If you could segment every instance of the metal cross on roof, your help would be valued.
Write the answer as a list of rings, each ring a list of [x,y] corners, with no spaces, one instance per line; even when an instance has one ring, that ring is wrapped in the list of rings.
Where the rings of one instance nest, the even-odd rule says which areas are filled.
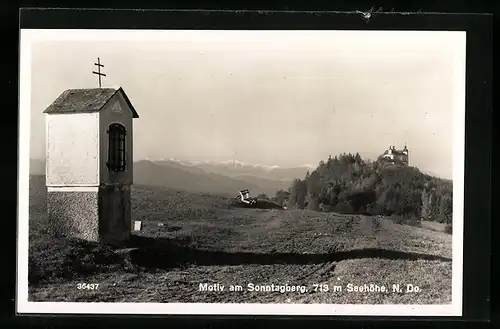
[[[98,60],[97,63],[93,63],[98,67],[97,71],[98,69],[97,73],[96,71],[91,72],[94,74],[98,75],[99,87],[100,89],[101,87],[101,76],[106,76],[106,74],[102,73],[101,74],[100,68],[105,66],[101,64],[100,63],[100,59],[98,56]]]

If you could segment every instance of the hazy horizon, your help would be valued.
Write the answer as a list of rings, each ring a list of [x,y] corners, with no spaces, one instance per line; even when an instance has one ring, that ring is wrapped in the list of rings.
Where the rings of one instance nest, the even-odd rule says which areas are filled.
[[[442,32],[372,32],[352,33],[311,31],[307,33],[250,31],[229,33],[220,31],[193,32],[182,35],[170,30],[171,40],[154,41],[150,38],[112,41],[64,41],[50,40],[33,42],[31,48],[31,159],[45,159],[45,126],[43,112],[65,89],[97,87],[97,77],[92,74],[98,56],[104,66],[103,87],[123,87],[140,116],[134,120],[134,161],[148,158],[154,160],[174,158],[189,161],[220,161],[235,160],[246,163],[290,167],[305,165],[317,165],[320,160],[343,153],[359,153],[365,159],[374,159],[392,144],[401,149],[406,142],[410,151],[410,165],[446,178],[453,178],[453,120],[457,56],[461,56],[462,39]]]

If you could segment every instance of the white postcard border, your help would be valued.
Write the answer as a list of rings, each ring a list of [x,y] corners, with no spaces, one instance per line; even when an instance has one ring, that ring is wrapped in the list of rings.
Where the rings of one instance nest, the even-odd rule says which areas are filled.
[[[18,206],[17,294],[16,309],[19,314],[42,314],[46,313],[71,314],[171,314],[230,315],[327,315],[358,316],[462,316],[463,248],[463,208],[464,186],[465,112],[465,49],[466,32],[462,31],[295,31],[224,31],[178,30],[48,30],[22,29],[20,35],[19,143]],[[201,33],[213,40],[240,33],[267,35],[279,33],[284,38],[295,38],[302,33],[323,38],[325,34],[343,34],[347,37],[359,33],[403,33],[422,38],[427,34],[446,33],[447,37],[454,37],[461,41],[462,48],[457,53],[455,58],[456,78],[454,106],[453,185],[452,288],[452,303],[447,305],[414,305],[314,304],[261,304],[243,303],[239,304],[199,303],[100,303],[48,302],[29,302],[28,298],[29,174],[30,140],[31,74],[31,42],[46,40],[88,41],[92,40],[149,41],[185,40]]]

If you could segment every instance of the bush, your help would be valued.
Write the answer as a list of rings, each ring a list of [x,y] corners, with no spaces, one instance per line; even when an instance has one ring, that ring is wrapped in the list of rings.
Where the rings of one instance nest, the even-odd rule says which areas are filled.
[[[339,213],[341,213],[348,214],[353,213],[354,209],[352,205],[347,201],[342,201],[335,206],[335,211]]]
[[[270,198],[265,194],[259,194],[257,197],[257,199],[262,200],[270,201]]]

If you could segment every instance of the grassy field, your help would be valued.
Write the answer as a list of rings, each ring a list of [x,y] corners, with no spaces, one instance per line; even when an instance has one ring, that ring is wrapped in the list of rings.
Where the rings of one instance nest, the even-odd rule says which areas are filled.
[[[46,223],[44,190],[33,185],[31,190],[30,223],[29,297],[31,301],[118,302],[194,302],[293,303],[440,304],[451,303],[451,235],[422,228],[401,225],[382,218],[298,210],[230,208],[225,198],[203,194],[195,194],[142,186],[133,186],[133,220],[143,221],[143,230],[133,235],[128,249],[118,251],[85,242],[53,239],[45,231]],[[275,292],[249,291],[246,286],[250,283],[257,285],[284,285],[308,287],[306,292]],[[356,285],[373,284],[386,287],[389,292],[348,292],[348,284]],[[200,291],[200,283],[225,285],[225,290],[217,292]],[[100,284],[96,290],[77,290],[78,283]],[[420,287],[420,292],[405,292],[407,283]],[[392,292],[392,284],[400,284],[402,292]],[[243,287],[243,291],[229,291],[231,285]]]

